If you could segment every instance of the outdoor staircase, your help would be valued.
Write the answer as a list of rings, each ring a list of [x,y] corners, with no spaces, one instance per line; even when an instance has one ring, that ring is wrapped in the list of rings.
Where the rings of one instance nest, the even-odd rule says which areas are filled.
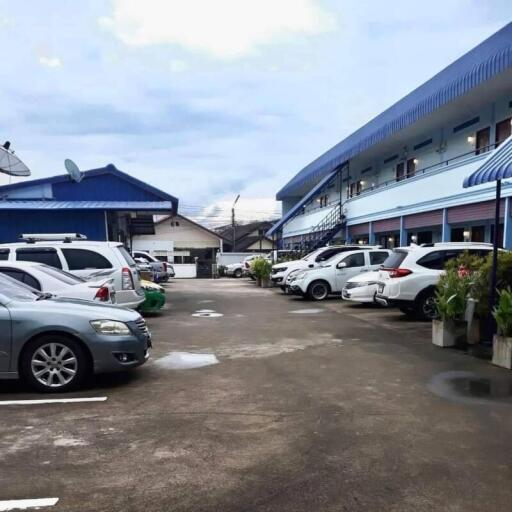
[[[346,220],[342,210],[342,206],[339,202],[318,224],[311,229],[311,231],[303,236],[301,242],[301,250],[305,252],[313,251],[324,246],[333,239],[346,224]]]

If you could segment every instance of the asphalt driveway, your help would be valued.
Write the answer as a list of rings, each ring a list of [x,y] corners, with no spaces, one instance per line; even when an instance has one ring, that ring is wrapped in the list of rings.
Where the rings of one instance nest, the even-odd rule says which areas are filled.
[[[169,307],[162,314],[148,319],[155,340],[151,362],[131,374],[100,377],[85,390],[65,396],[69,398],[97,398],[97,402],[0,405],[0,500],[60,498],[49,510],[177,512],[284,511],[511,511],[512,498],[512,373],[456,351],[431,346],[429,324],[407,321],[399,312],[344,304],[338,298],[317,304],[283,296],[276,290],[261,290],[245,279],[175,281],[168,286]],[[49,398],[31,393],[18,383],[4,382],[0,384],[0,401]]]

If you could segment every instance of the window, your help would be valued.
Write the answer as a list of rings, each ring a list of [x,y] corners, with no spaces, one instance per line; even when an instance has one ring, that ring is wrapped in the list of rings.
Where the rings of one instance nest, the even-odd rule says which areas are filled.
[[[137,265],[136,264],[129,252],[128,252],[124,246],[118,246],[117,248],[128,265],[132,267]]]
[[[409,178],[415,175],[416,167],[416,159],[414,158],[412,158],[407,160],[407,178]]]
[[[485,152],[489,151],[490,147],[489,148],[490,142],[490,127],[479,130],[476,134],[476,149],[475,154],[478,155]]]
[[[422,266],[426,268],[440,270],[444,269],[446,262],[459,256],[463,251],[461,250],[451,249],[449,250],[439,251],[435,251],[422,257],[417,263]]]
[[[511,122],[512,118],[508,118],[496,124],[496,132],[495,137],[496,147],[507,138],[511,135],[512,127]]]
[[[345,257],[342,261],[346,263],[346,268],[359,267],[361,267],[365,265],[364,253],[363,252],[359,252],[359,253],[352,254]]]
[[[56,250],[52,248],[45,248],[40,247],[36,248],[22,248],[16,250],[16,259],[19,261],[30,261],[47,264],[48,265],[57,268],[62,268],[62,266]]]
[[[67,284],[74,285],[85,282],[85,280],[68,272],[45,265],[41,265],[39,268],[40,271],[50,276]]]
[[[9,253],[9,249],[1,249],[0,252],[0,260],[4,261],[7,260],[8,260]]]
[[[323,251],[320,255],[317,256],[316,261],[316,262],[320,262],[325,261],[329,259],[340,251],[333,249]]]
[[[95,251],[83,249],[69,249],[61,249],[67,262],[69,270],[98,269],[107,269],[112,268],[111,263],[103,256]]]
[[[396,167],[396,181],[400,181],[404,179],[405,177],[405,166],[404,162],[400,162]]]
[[[434,251],[424,256],[418,260],[417,264],[429,269],[443,270],[444,266],[444,255],[442,251]]]
[[[383,263],[384,268],[394,269],[399,268],[401,264],[404,260],[408,254],[408,252],[403,250],[394,250],[386,259]]]
[[[38,290],[42,290],[41,289],[40,283],[33,277],[27,273],[23,271],[16,269],[4,268],[0,268],[0,273],[1,273],[10,277],[29,286]]]
[[[370,264],[373,265],[379,265],[383,263],[387,258],[389,253],[381,251],[379,252],[371,252],[369,253],[370,259]]]

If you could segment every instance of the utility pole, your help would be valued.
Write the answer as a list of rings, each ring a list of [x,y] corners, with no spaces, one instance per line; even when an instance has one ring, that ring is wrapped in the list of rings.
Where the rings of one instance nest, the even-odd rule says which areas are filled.
[[[235,206],[238,201],[240,197],[240,194],[238,194],[233,204],[231,212],[233,214],[231,215],[232,221],[232,252],[235,252],[236,244],[236,233],[235,212]]]

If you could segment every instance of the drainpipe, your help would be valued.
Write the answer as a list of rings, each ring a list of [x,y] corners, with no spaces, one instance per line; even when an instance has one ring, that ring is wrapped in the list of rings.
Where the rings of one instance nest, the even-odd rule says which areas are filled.
[[[402,247],[407,245],[407,232],[404,226],[404,218],[402,215],[400,218],[400,246],[402,246]]]
[[[450,242],[451,240],[451,227],[449,223],[448,222],[448,211],[445,207],[443,210],[442,227],[442,242]]]
[[[373,222],[369,222],[369,245],[375,245],[375,234],[373,228]]]

